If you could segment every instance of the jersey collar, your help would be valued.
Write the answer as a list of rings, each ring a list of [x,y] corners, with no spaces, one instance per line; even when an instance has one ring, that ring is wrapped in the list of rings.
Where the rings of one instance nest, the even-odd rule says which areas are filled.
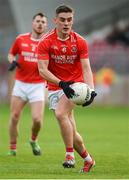
[[[32,37],[32,33],[30,33],[30,38],[32,41],[36,41],[36,42],[40,40],[42,36],[38,39],[36,39]]]

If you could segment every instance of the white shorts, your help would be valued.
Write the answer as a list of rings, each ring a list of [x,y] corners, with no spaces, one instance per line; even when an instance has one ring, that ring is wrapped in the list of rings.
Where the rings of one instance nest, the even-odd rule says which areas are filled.
[[[55,110],[57,106],[58,102],[62,95],[64,95],[64,94],[63,90],[57,90],[55,91],[48,91],[48,95],[49,105],[49,109],[51,109]]]
[[[30,103],[40,101],[44,101],[45,99],[45,90],[46,84],[44,83],[25,83],[21,81],[17,80],[16,80],[13,88],[12,95],[15,96],[20,97],[22,100],[30,102]]]

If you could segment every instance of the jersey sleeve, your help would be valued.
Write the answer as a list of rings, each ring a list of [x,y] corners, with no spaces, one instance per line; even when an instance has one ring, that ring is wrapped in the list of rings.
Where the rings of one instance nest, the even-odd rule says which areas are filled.
[[[47,40],[43,40],[41,41],[40,41],[37,48],[38,60],[49,60],[49,42]]]
[[[79,51],[80,56],[80,60],[81,59],[89,58],[88,50],[88,46],[86,41],[84,39],[80,39],[79,44],[79,49],[80,53]]]
[[[18,55],[19,49],[19,43],[20,39],[17,37],[13,43],[9,51],[9,53],[14,55],[14,57],[17,53]]]

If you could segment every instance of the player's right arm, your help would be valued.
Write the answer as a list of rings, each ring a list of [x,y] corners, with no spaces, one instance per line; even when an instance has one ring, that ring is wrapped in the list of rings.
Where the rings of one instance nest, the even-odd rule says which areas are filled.
[[[52,73],[48,70],[48,68],[49,60],[38,60],[38,65],[39,73],[42,77],[48,81],[57,85],[62,88],[64,92],[67,97],[68,98],[72,98],[73,94],[74,96],[74,90],[68,86],[74,82],[66,82],[62,81],[58,78]]]
[[[11,64],[13,61],[16,61],[16,54],[18,54],[19,50],[19,37],[17,37],[13,43],[9,51],[8,56],[8,60]]]
[[[49,60],[38,60],[38,64],[39,74],[45,79],[49,82],[53,83],[57,85],[59,85],[60,79],[58,78],[48,70],[48,68]]]
[[[19,50],[19,38],[16,38],[16,39],[12,45],[9,51],[8,56],[8,60],[10,64],[8,68],[9,71],[13,71],[16,67],[19,67],[19,64],[16,60],[16,54],[18,54]]]
[[[62,88],[64,92],[67,97],[67,98],[71,98],[74,94],[74,90],[68,86],[72,83],[74,82],[66,82],[62,81],[57,77],[48,69],[49,59],[49,45],[44,43],[43,44],[39,43],[37,52],[38,54],[38,64],[39,74],[45,79],[49,82],[50,82],[57,85],[58,86]]]
[[[60,79],[58,78],[52,73],[51,72],[48,68],[49,60],[49,55],[50,41],[48,39],[44,39],[40,41],[37,48],[38,60],[38,66],[39,74],[45,79],[49,82],[53,83],[57,85],[59,85]]]
[[[11,64],[13,61],[16,61],[16,56],[12,55],[14,54],[9,53],[8,56],[8,60]]]

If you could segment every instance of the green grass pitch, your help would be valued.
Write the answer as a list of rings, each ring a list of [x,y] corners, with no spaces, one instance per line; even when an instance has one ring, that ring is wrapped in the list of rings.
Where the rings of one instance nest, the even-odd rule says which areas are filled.
[[[82,160],[77,153],[75,153],[76,161],[76,167],[73,169],[64,169],[62,166],[63,158],[64,160],[65,150],[64,145],[61,137],[59,129],[58,124],[55,119],[53,113],[46,107],[45,113],[44,124],[39,136],[39,143],[43,151],[42,156],[38,157],[33,156],[29,143],[31,122],[30,111],[28,107],[25,108],[21,118],[20,125],[19,129],[20,131],[18,139],[18,148],[16,157],[8,157],[7,154],[9,145],[8,130],[9,109],[9,105],[1,105],[0,108],[0,179],[18,179],[22,178],[29,179],[129,179],[129,107],[96,107],[92,106],[87,108],[77,107],[75,110],[75,114],[77,126],[79,131],[83,137],[88,150],[92,155],[96,161],[96,165],[90,173],[86,174],[80,174],[79,171],[83,164]]]

